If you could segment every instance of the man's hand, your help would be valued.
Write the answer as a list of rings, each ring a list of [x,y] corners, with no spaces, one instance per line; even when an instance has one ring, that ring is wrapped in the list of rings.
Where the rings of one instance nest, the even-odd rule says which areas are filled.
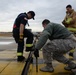
[[[19,38],[19,42],[22,42],[23,40],[23,34],[21,34]]]
[[[37,49],[34,50],[34,55],[35,57],[39,57],[39,50]]]
[[[62,22],[62,24],[66,27],[68,27],[68,25],[64,19]]]

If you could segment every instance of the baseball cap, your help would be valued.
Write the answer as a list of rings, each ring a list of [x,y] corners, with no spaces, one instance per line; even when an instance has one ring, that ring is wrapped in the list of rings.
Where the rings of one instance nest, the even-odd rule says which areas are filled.
[[[31,15],[34,21],[35,17],[34,19],[35,15],[35,13],[36,12],[32,11],[27,12],[32,14]]]

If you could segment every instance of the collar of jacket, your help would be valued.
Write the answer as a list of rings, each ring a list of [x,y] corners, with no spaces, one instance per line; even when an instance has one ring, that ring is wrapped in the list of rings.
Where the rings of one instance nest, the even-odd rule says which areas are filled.
[[[27,13],[25,11],[24,14],[25,14],[27,19],[28,19]]]
[[[74,12],[74,9],[72,9],[70,13],[67,11],[65,12],[68,14],[70,14]]]

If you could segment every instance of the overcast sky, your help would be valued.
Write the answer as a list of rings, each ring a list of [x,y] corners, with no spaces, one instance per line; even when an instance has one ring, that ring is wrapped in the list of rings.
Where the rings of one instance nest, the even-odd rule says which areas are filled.
[[[65,15],[66,7],[66,5],[71,4],[74,10],[75,9],[76,11],[76,0],[0,0],[0,32],[4,32],[2,31],[8,32],[10,31],[11,33],[14,21],[18,14],[23,12],[27,12],[31,10],[35,11],[36,14],[35,19],[36,20],[32,20],[32,19],[29,21],[30,27],[27,26],[27,28],[32,29],[32,31],[41,31],[43,30],[42,25],[43,24],[41,24],[44,19],[48,19],[53,22],[60,23],[60,25]]]

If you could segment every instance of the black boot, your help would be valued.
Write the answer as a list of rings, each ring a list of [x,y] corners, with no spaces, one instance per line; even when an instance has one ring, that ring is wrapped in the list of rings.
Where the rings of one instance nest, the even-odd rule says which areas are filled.
[[[26,61],[25,57],[23,56],[18,56],[17,61],[20,62]]]
[[[31,47],[26,47],[26,51],[25,49],[26,52],[33,51],[32,47],[33,48],[33,46]]]

